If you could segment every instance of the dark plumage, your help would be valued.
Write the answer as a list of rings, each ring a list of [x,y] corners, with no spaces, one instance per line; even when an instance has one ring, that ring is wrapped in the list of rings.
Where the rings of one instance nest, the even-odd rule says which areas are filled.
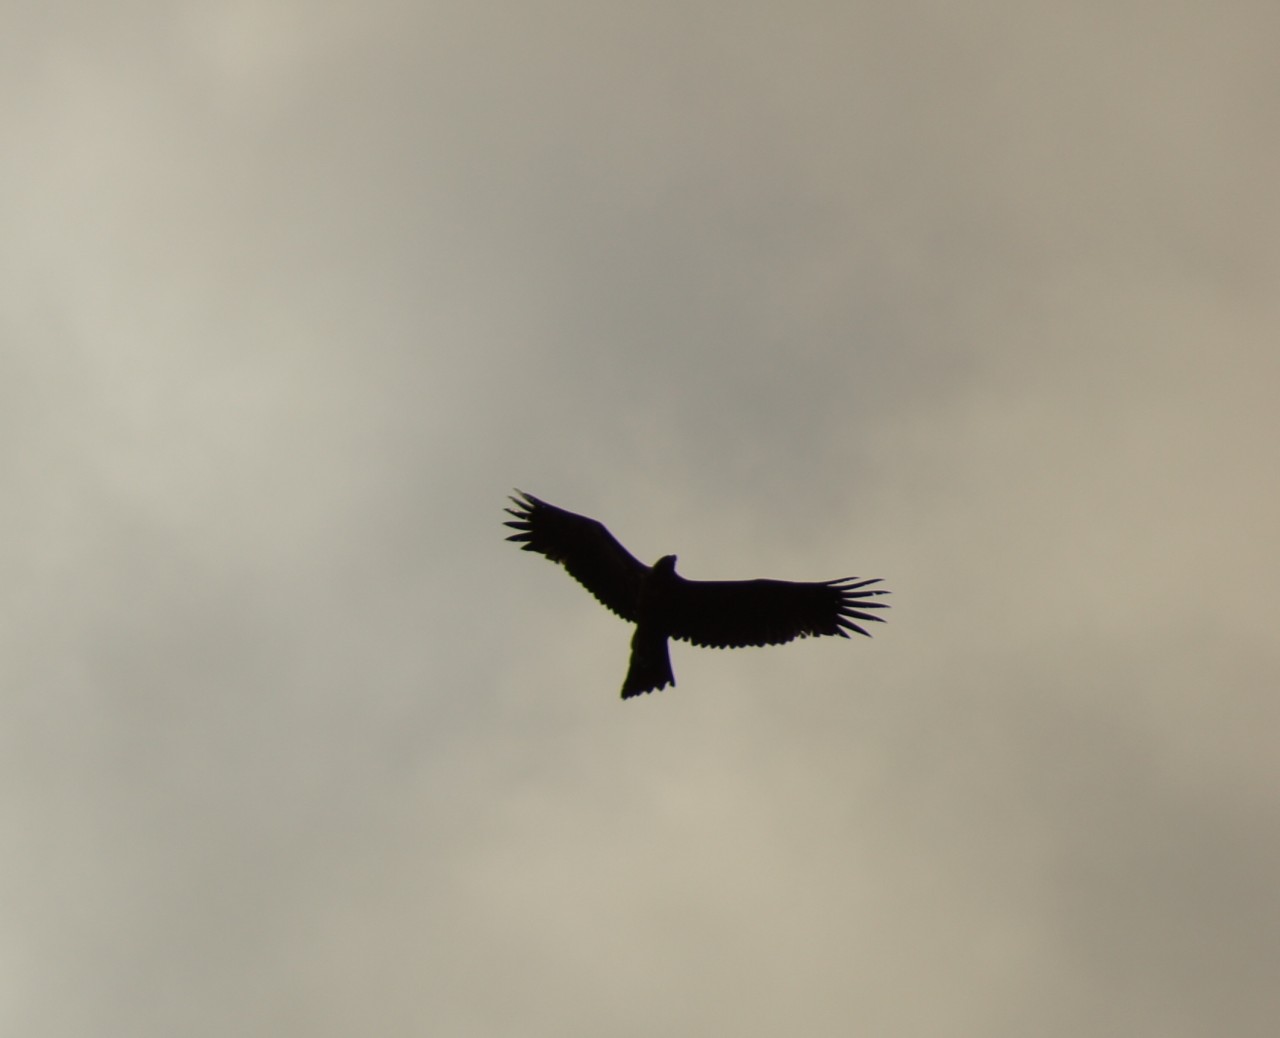
[[[847,638],[850,631],[870,635],[857,621],[882,621],[881,617],[867,611],[887,608],[886,604],[870,600],[889,593],[881,589],[863,590],[880,579],[846,578],[822,582],[802,583],[765,579],[738,581],[690,581],[675,573],[676,555],[665,555],[649,568],[629,553],[600,522],[547,504],[532,495],[517,490],[506,526],[518,531],[506,538],[559,564],[611,611],[636,626],[629,670],[621,691],[624,699],[675,684],[668,653],[668,637],[701,646],[723,648],[780,644],[808,636],[836,635]]]

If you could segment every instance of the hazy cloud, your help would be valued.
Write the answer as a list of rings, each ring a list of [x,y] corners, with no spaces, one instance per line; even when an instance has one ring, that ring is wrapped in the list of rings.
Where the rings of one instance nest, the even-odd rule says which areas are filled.
[[[654,1034],[1271,1035],[1277,1015],[1276,609],[1277,273],[1276,13],[1245,1],[1223,5],[780,5],[374,4],[52,6],[24,12],[0,47],[7,149],[0,163],[0,475],[6,500],[0,748],[6,827],[0,1021],[21,1035]],[[675,647],[679,689],[620,704],[628,632],[560,574],[503,543],[499,508],[512,485],[601,518],[647,562],[675,550],[689,576],[886,577],[895,608],[875,640],[729,654]]]

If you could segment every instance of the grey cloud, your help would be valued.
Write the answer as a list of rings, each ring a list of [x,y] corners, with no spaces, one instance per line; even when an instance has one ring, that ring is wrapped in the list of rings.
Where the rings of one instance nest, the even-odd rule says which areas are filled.
[[[992,3],[973,8],[714,5],[655,8],[219,4],[192,11],[33,11],[5,41],[0,392],[4,500],[0,760],[11,843],[3,872],[7,1029],[25,1034],[673,1033],[1265,1035],[1274,1029],[1276,815],[1274,603],[1275,181],[1273,15],[1247,4],[1029,10]],[[874,642],[731,654],[676,648],[680,687],[635,707],[614,698],[628,633],[553,569],[502,542],[500,504],[513,485],[602,518],[642,557],[676,551],[692,576],[887,577],[895,608]]]

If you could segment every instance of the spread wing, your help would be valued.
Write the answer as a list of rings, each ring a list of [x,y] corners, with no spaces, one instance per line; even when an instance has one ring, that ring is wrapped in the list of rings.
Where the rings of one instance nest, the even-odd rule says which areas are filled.
[[[720,648],[773,645],[809,636],[836,635],[847,638],[849,630],[870,636],[856,621],[883,621],[871,611],[887,608],[886,604],[871,600],[888,592],[884,590],[862,590],[880,580],[849,578],[824,582],[800,583],[765,579],[721,582],[680,580],[665,603],[671,636],[701,646]]]
[[[517,491],[520,496],[509,498],[518,507],[505,509],[517,521],[507,521],[503,524],[518,531],[506,539],[521,543],[522,550],[540,553],[552,561],[562,564],[571,575],[609,609],[627,621],[636,622],[639,593],[647,567],[628,552],[600,522],[550,505],[525,492]]]

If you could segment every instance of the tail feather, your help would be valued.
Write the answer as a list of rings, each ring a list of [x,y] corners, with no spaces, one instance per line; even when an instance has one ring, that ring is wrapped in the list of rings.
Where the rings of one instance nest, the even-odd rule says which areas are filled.
[[[625,699],[675,685],[675,680],[670,661],[668,641],[666,635],[654,636],[637,627],[633,640],[629,669],[622,687],[621,696]]]

